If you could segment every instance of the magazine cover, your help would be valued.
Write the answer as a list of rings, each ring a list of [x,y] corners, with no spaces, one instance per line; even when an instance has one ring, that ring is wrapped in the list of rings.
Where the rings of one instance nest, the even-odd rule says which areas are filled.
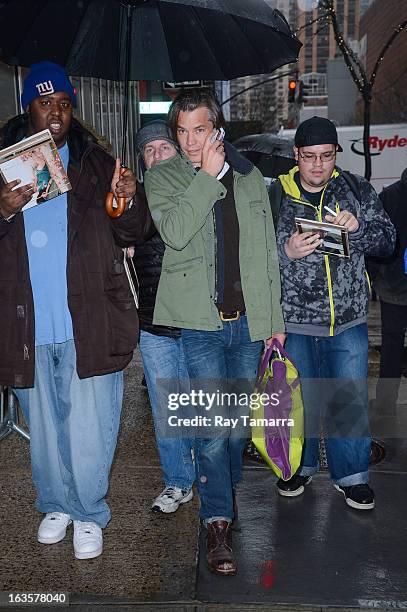
[[[33,182],[35,191],[32,197],[22,210],[25,210],[57,196],[70,190],[71,186],[56,146],[48,128],[18,143],[0,151],[0,173],[4,181],[8,183],[18,178],[22,181],[16,188]]]
[[[318,233],[323,240],[323,243],[314,250],[318,252],[348,258],[350,257],[348,234],[348,231],[346,227],[325,222],[320,222],[308,219],[299,218],[295,218],[296,227],[300,234],[306,232]]]

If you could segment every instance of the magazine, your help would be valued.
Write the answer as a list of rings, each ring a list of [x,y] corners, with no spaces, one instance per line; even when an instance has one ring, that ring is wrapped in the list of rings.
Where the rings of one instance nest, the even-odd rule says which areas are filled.
[[[306,232],[318,233],[323,240],[323,243],[316,248],[314,252],[318,252],[348,258],[350,257],[348,230],[343,226],[325,222],[320,222],[309,219],[297,218],[296,216],[295,221],[296,227],[300,234]]]
[[[0,173],[4,182],[8,183],[18,178],[22,181],[16,188],[32,183],[35,191],[32,197],[22,210],[25,210],[55,197],[70,190],[71,186],[56,146],[48,128],[0,151]]]

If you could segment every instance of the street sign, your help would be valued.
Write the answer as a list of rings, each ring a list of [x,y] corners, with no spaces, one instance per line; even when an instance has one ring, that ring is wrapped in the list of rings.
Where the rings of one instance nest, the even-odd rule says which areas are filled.
[[[166,90],[181,89],[192,88],[203,87],[203,81],[199,80],[194,81],[172,82],[163,82],[163,89]]]
[[[167,114],[170,106],[171,102],[164,101],[160,102],[148,102],[144,101],[139,103],[139,110],[140,114]]]

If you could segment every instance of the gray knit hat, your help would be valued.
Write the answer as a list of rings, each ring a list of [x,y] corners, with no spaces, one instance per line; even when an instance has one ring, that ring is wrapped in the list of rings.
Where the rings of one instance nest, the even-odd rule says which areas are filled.
[[[142,127],[136,134],[136,147],[139,153],[143,153],[144,146],[153,140],[166,140],[175,146],[177,146],[177,144],[172,137],[168,126],[166,122],[162,120],[153,120]]]

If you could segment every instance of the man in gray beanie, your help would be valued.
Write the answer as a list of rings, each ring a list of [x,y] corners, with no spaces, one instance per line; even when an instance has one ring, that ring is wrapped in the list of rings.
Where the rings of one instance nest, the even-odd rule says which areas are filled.
[[[140,349],[154,421],[158,449],[163,472],[165,488],[154,501],[151,508],[153,512],[170,513],[175,512],[179,506],[191,500],[193,496],[192,487],[195,475],[191,454],[191,447],[189,439],[181,437],[178,427],[168,438],[168,402],[159,391],[156,379],[167,379],[175,381],[188,379],[180,330],[175,328],[153,324],[153,316],[165,245],[157,231],[152,238],[136,248],[133,260],[137,271],[140,287],[139,313],[140,331]],[[176,154],[177,146],[170,133],[166,122],[159,120],[148,123],[139,130],[136,136],[136,145],[147,170],[157,163],[168,159]]]
[[[153,120],[142,127],[136,134],[136,147],[142,158],[147,170],[159,161],[170,158],[177,152],[176,148],[177,144],[173,139],[170,133],[169,128],[166,122],[162,120]]]

